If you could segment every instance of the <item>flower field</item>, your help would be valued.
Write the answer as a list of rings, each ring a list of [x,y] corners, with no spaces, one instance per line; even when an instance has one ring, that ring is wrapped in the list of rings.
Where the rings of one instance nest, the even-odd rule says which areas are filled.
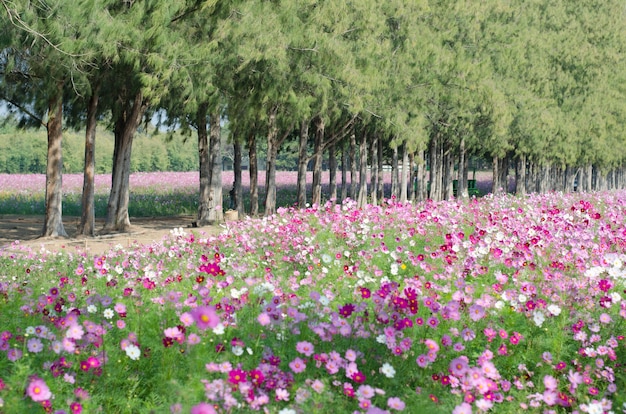
[[[626,328],[626,192],[601,193],[532,195],[525,198],[487,196],[469,201],[375,206],[359,209],[351,202],[304,210],[280,209],[275,216],[234,223],[216,238],[177,229],[158,243],[133,250],[117,248],[102,256],[34,251],[16,244],[0,258],[0,413],[235,413],[256,411],[274,413],[481,413],[623,413],[626,396]]]
[[[129,213],[131,217],[176,216],[181,215],[193,215],[197,213],[199,180],[198,172],[153,172],[149,173],[131,173],[129,183],[130,192]],[[45,215],[45,174],[0,174],[0,214]],[[63,214],[67,216],[80,216],[83,174],[63,174]],[[276,173],[277,195],[277,206],[293,206],[297,200],[297,171],[280,171]],[[96,217],[105,217],[111,183],[111,174],[96,174],[95,179],[95,209]],[[233,187],[234,175],[233,171],[224,171],[222,175],[224,208],[228,209],[230,205],[229,192]],[[491,172],[480,171],[477,175],[479,191],[484,194],[490,192],[491,180]],[[249,195],[250,177],[246,170],[242,176],[242,185],[244,189],[244,204],[249,212]],[[263,212],[263,198],[265,194],[265,171],[260,171],[258,175],[260,208]],[[328,193],[329,172],[324,170],[322,178],[324,194]],[[390,191],[391,172],[385,172],[383,177],[389,194]],[[309,197],[311,192],[312,172],[307,172],[307,178]],[[338,186],[342,186],[338,178]]]

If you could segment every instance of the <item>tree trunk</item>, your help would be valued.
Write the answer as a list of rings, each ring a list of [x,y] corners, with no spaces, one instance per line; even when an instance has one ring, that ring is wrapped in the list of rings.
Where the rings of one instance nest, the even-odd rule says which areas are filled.
[[[584,172],[585,170],[585,177],[581,184],[583,184],[583,190],[584,192],[588,192],[593,191],[593,164],[590,163],[585,166]]]
[[[367,203],[367,137],[364,131],[361,137],[361,140],[359,146],[359,187],[357,205],[359,208],[363,208]]]
[[[370,197],[372,206],[378,204],[377,194],[378,182],[378,176],[376,171],[378,163],[378,150],[377,150],[379,138],[375,134],[372,139],[370,150],[371,152],[370,182]]]
[[[502,157],[501,163],[501,167],[500,165],[499,171],[501,175],[500,178],[500,182],[502,183],[503,189],[505,194],[508,193],[508,183],[509,171],[510,157],[508,153],[507,153],[503,159]]]
[[[249,166],[250,192],[250,214],[253,218],[258,215],[259,202],[258,187],[258,164],[256,144],[256,136],[253,128],[248,138]]]
[[[565,169],[564,178],[564,191],[568,193],[574,192],[574,188],[576,177],[578,173],[578,169],[572,166],[568,165]]]
[[[492,193],[496,194],[501,193],[507,193],[508,189],[508,168],[509,160],[508,155],[502,158],[498,157],[493,157],[493,174]]]
[[[336,146],[333,144],[328,147],[329,156],[328,160],[329,170],[329,198],[333,204],[337,202],[337,176],[337,167]]]
[[[238,214],[238,218],[241,219],[244,215],[245,210],[244,206],[243,197],[242,174],[242,144],[238,137],[236,137],[233,143],[234,159],[234,167],[233,165],[234,173],[234,194],[235,198],[234,203],[235,209]]]
[[[409,179],[408,180],[408,201],[415,201],[416,194],[415,181],[416,183],[415,164],[415,156],[414,152],[409,152],[408,168],[409,170],[408,175]]]
[[[276,122],[278,107],[274,106],[269,115],[268,124],[267,147],[266,170],[266,177],[265,184],[266,188],[265,203],[265,216],[273,215],[276,211],[276,161],[278,148],[278,130]]]
[[[59,83],[56,95],[49,99],[49,103],[47,129],[47,137],[48,141],[47,152],[46,184],[45,205],[45,218],[42,237],[67,237],[62,220],[62,168],[63,164],[62,153],[62,92],[63,84]]]
[[[397,200],[399,197],[399,153],[397,145],[392,147],[392,164],[391,187],[391,196]]]
[[[517,158],[515,171],[516,175],[515,180],[516,184],[515,185],[515,194],[522,196],[526,194],[526,154],[520,154]]]
[[[383,141],[379,137],[378,142],[377,150],[379,155],[377,156],[378,164],[377,172],[378,176],[377,180],[378,186],[377,190],[378,192],[378,199],[382,201],[385,197],[384,190],[384,174],[383,167],[384,169],[383,146]]]
[[[457,174],[457,197],[463,198],[465,199],[469,197],[468,186],[468,166],[469,168],[468,157],[466,152],[465,141],[464,135],[461,139],[459,147],[459,162]]]
[[[537,191],[541,194],[545,194],[549,191],[550,173],[551,169],[551,165],[549,164],[543,164],[540,166],[539,183],[539,191]]]
[[[405,204],[408,200],[408,196],[409,164],[409,158],[408,147],[405,141],[402,146],[402,162],[400,180],[400,202]]]
[[[130,166],[133,138],[142,116],[146,108],[141,91],[138,91],[131,105],[128,101],[124,103],[124,107],[120,112],[116,121],[115,130],[115,142],[113,166],[111,191],[107,208],[107,216],[105,222],[104,230],[109,231],[128,232],[130,229],[130,222],[128,210],[129,200],[129,184]]]
[[[313,164],[312,200],[312,205],[321,205],[321,185],[323,146],[325,124],[321,117],[317,117],[315,121],[316,126],[314,143]]]
[[[357,174],[356,151],[356,138],[355,134],[351,134],[350,139],[349,155],[350,169],[350,198],[355,201],[357,200]]]
[[[211,172],[210,177],[209,212],[208,218],[210,224],[219,223],[223,221],[223,193],[222,170],[221,134],[220,115],[219,111],[210,115],[210,139],[209,143]]]
[[[307,120],[301,122],[300,130],[299,145],[298,167],[297,182],[297,203],[299,208],[305,208],[306,204],[306,177],[308,161],[307,149],[308,139],[309,121]]]
[[[452,150],[451,145],[445,145],[444,143],[443,150],[443,200],[450,200],[454,198],[453,174],[454,172],[454,158],[452,154]]]
[[[82,204],[81,219],[78,228],[78,234],[86,236],[94,236],[95,232],[95,208],[94,204],[95,184],[95,146],[97,119],[96,119],[99,96],[100,84],[98,83],[94,85],[88,104],[87,111],[85,141],[84,164],[84,174],[81,206]]]
[[[434,201],[441,201],[442,197],[442,166],[443,162],[442,149],[441,149],[439,132],[435,132],[431,140],[430,147],[430,185],[429,198]]]
[[[210,186],[210,180],[211,170],[209,144],[207,130],[207,125],[208,103],[203,103],[199,105],[196,117],[198,140],[199,164],[199,199],[197,221],[197,226],[203,226],[209,223]]]
[[[418,201],[424,201],[428,197],[427,193],[426,182],[426,172],[425,151],[421,149],[418,153],[417,174],[415,187],[416,199]]]
[[[348,192],[347,174],[348,160],[348,153],[345,148],[345,145],[343,145],[341,151],[342,162],[341,169],[341,178],[342,182],[341,193],[341,203],[347,198]]]

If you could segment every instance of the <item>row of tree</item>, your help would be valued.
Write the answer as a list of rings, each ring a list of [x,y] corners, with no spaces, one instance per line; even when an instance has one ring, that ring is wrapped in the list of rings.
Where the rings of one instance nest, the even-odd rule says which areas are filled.
[[[241,193],[242,155],[247,148],[249,159],[251,214],[258,213],[256,140],[261,139],[267,144],[265,214],[276,210],[276,165],[278,150],[288,142],[298,143],[298,205],[307,204],[305,173],[309,163],[313,163],[312,203],[321,203],[321,169],[324,153],[331,172],[329,198],[336,198],[338,157],[343,181],[349,173],[354,184],[351,196],[361,204],[381,198],[383,164],[392,164],[393,192],[401,200],[430,198],[436,200],[452,198],[454,178],[458,179],[458,195],[467,196],[468,159],[471,154],[493,158],[494,191],[504,186],[511,163],[515,165],[517,192],[621,187],[624,183],[626,82],[626,23],[623,3],[618,0],[482,0],[353,1],[281,0],[142,0],[46,0],[18,2],[0,0],[4,10],[0,35],[0,96],[24,117],[24,122],[45,125],[48,135],[45,235],[65,235],[61,217],[61,142],[63,123],[86,130],[82,233],[93,234],[93,205],[94,145],[96,124],[105,119],[115,136],[111,190],[104,229],[122,232],[128,228],[128,179],[134,132],[144,120],[157,118],[168,128],[197,133],[200,177],[198,222],[221,221],[222,196],[220,139],[223,120],[228,120],[234,153],[236,205],[243,210]]]

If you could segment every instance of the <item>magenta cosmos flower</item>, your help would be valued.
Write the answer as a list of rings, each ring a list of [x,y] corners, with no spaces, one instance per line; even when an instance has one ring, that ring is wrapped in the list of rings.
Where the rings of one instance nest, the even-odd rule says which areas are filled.
[[[215,414],[216,412],[213,406],[207,403],[201,403],[191,408],[190,414]]]
[[[200,306],[193,309],[191,313],[198,328],[202,330],[206,330],[208,328],[215,328],[219,324],[220,320],[215,311],[215,308],[211,306]]]
[[[42,402],[48,400],[53,396],[49,388],[43,379],[37,378],[33,378],[30,382],[26,390],[26,394],[35,402]]]

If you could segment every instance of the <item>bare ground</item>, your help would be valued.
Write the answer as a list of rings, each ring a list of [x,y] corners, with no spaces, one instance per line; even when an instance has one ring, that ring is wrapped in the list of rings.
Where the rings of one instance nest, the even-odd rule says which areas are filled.
[[[205,234],[209,235],[221,232],[222,226],[209,226],[198,228],[192,228],[192,224],[195,220],[195,216],[131,218],[131,231],[127,233],[101,234],[94,237],[76,237],[80,217],[64,217],[63,221],[65,229],[69,236],[68,238],[44,238],[40,237],[43,228],[44,216],[14,215],[0,215],[0,252],[16,249],[14,242],[19,241],[19,245],[37,248],[44,247],[50,251],[66,251],[71,252],[84,251],[91,254],[102,254],[118,244],[126,248],[135,246],[148,245],[160,240],[172,230],[181,227],[187,232],[192,231],[199,235]],[[103,227],[103,220],[96,220],[96,232]]]

